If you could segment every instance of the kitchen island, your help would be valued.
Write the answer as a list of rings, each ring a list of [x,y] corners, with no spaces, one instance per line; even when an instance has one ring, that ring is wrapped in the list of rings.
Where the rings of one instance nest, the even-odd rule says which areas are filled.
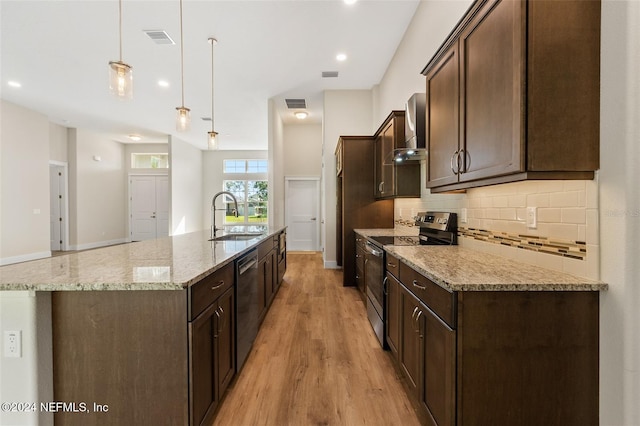
[[[431,425],[498,424],[537,425],[543,424],[582,425],[597,425],[599,416],[599,292],[607,290],[607,284],[538,267],[458,246],[402,246],[386,245],[385,249],[385,343],[403,376],[407,390],[424,422]],[[398,234],[393,230],[357,229],[356,234],[362,237]]]
[[[54,413],[56,424],[71,425],[130,424],[155,424],[188,425],[210,421],[235,371],[235,310],[234,261],[250,251],[269,252],[276,264],[280,261],[283,227],[252,229],[233,227],[228,230],[243,233],[261,232],[253,238],[210,241],[208,231],[109,247],[13,265],[0,268],[0,290],[51,292],[51,330],[53,349],[53,400],[62,403]],[[271,277],[279,277],[272,268]],[[264,282],[258,279],[256,285]]]

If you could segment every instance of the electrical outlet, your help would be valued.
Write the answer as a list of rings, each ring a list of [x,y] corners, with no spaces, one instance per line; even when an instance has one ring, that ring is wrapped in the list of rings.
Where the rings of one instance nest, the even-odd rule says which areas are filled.
[[[4,357],[21,358],[21,331],[4,331],[4,340],[3,344],[4,348]]]
[[[462,223],[467,223],[468,219],[467,214],[467,209],[465,208],[461,208],[460,221]]]
[[[526,220],[527,227],[530,229],[536,229],[537,227],[537,207],[527,207]]]

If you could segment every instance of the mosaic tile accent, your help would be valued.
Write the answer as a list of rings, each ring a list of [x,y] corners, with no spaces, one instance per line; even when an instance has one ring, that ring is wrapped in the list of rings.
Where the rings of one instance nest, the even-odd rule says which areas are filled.
[[[505,245],[507,246],[575,259],[580,260],[585,260],[587,252],[586,247],[586,242],[582,241],[565,241],[557,239],[531,235],[515,234],[471,228],[458,228],[458,237],[471,238],[489,243]]]

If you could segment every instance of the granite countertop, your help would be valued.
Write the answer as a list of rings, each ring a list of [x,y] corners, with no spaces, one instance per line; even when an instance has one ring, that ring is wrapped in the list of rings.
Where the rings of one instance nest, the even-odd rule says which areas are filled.
[[[418,236],[419,230],[417,227],[408,227],[404,227],[394,228],[385,228],[363,229],[354,229],[354,232],[366,237],[381,236]]]
[[[182,290],[231,262],[250,249],[258,246],[261,242],[285,229],[285,227],[270,227],[258,238],[241,241],[209,241],[210,230],[200,231],[181,235],[107,247],[0,267],[0,290],[71,291],[86,290]]]
[[[602,291],[608,288],[607,284],[511,260],[503,257],[455,246],[400,246],[386,245],[384,249],[400,259],[433,282],[450,291]],[[358,229],[354,231],[362,236],[405,235],[394,233],[394,229]]]

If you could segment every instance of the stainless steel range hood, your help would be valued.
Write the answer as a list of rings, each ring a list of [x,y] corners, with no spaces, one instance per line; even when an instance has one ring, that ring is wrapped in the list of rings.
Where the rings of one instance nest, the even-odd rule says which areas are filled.
[[[404,147],[396,149],[384,159],[386,164],[394,163],[398,165],[408,162],[413,162],[425,159],[427,152],[425,148],[425,121],[426,93],[414,93],[405,104],[405,138]]]

